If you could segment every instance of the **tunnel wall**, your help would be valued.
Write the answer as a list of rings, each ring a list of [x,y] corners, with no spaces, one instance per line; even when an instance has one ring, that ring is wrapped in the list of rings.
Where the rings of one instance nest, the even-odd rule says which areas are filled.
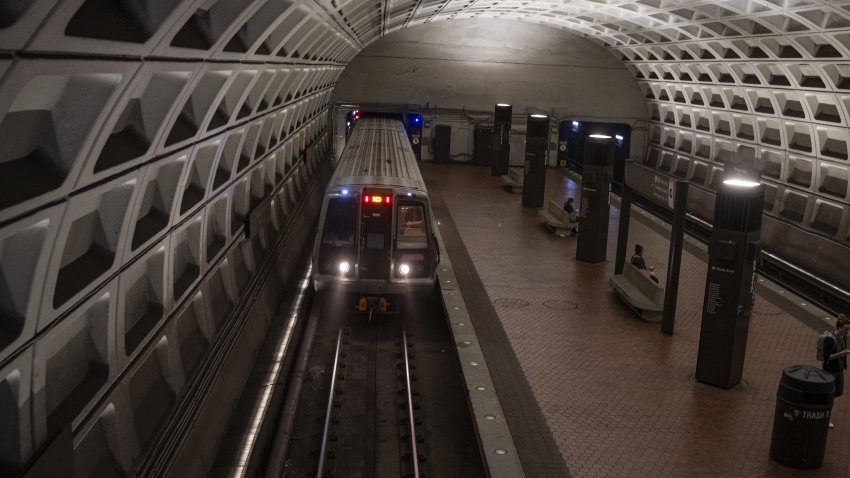
[[[276,201],[267,238],[285,233],[280,218],[290,214],[299,187],[314,174],[305,166],[306,152],[325,143],[328,106],[342,70],[359,50],[375,42],[370,71],[349,71],[350,88],[380,101],[424,102],[490,110],[497,100],[515,103],[515,111],[541,107],[547,113],[602,121],[650,118],[649,148],[631,156],[663,174],[685,178],[711,192],[722,166],[750,147],[758,159],[768,194],[765,212],[783,225],[770,247],[816,274],[827,274],[838,284],[850,284],[850,168],[847,155],[850,148],[850,47],[847,9],[829,3],[742,1],[719,5],[650,1],[586,6],[544,2],[472,3],[464,6],[409,0],[388,3],[275,0],[22,0],[0,4],[0,296],[0,474],[17,473],[57,437],[69,429],[80,475],[133,473],[162,420],[182,397],[196,364],[207,362],[202,351],[227,321],[226,306],[241,297],[240,285],[254,277],[260,260],[249,230],[251,212],[271,197]],[[485,16],[550,23],[595,38],[598,45],[563,31],[496,20],[506,33],[494,40]],[[412,27],[393,40],[395,30],[427,22],[437,36],[427,42]],[[468,6],[482,23],[439,22],[461,16]],[[390,72],[398,85],[417,81],[420,87],[404,90],[386,82]],[[486,96],[489,87],[510,91],[513,97]],[[155,403],[150,421],[135,412]]]
[[[647,106],[635,79],[621,63],[600,45],[565,31],[531,23],[503,20],[471,20],[429,23],[395,31],[369,45],[354,57],[341,76],[338,87],[334,91],[334,101],[356,101],[370,103],[408,103],[436,109],[435,124],[439,122],[440,109],[455,116],[463,111],[471,113],[492,112],[495,104],[501,102],[512,104],[517,123],[525,124],[524,115],[530,113],[546,113],[555,118],[554,122],[569,119],[623,123],[637,127],[633,139],[634,156],[642,156],[645,149],[645,125]]]
[[[257,294],[255,280],[274,244],[286,235],[308,185],[314,182],[327,148],[327,116],[332,87],[357,46],[318,5],[310,2],[264,1],[160,1],[32,0],[0,5],[0,251],[0,477],[24,471],[51,444],[72,448],[76,475],[135,476],[175,409],[186,397],[224,332],[235,324],[247,294]],[[306,247],[299,241],[285,256],[301,255]],[[252,361],[251,351],[242,351],[240,361]],[[216,437],[202,436],[208,447]],[[251,214],[265,206],[267,214]],[[283,278],[292,271],[277,270]]]
[[[841,29],[850,25],[846,12],[800,5],[794,12],[765,12],[765,16],[737,19],[731,12],[721,11],[723,19],[707,24],[719,32],[702,41],[685,38],[673,44],[657,35],[646,36],[649,44],[612,46],[609,50],[616,53],[638,81],[650,111],[649,142],[646,155],[637,161],[672,178],[689,180],[708,202],[691,210],[708,221],[713,197],[723,178],[724,167],[745,157],[754,157],[765,188],[763,246],[769,252],[846,291],[850,280],[850,119],[849,44]],[[685,8],[679,12],[684,15],[696,12]],[[757,36],[748,37],[741,29]]]

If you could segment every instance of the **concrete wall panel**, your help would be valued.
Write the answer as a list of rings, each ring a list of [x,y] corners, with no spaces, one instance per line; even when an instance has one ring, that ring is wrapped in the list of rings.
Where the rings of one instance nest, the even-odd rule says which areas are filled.
[[[32,40],[28,48],[35,51],[101,53],[106,54],[143,55],[148,53],[161,39],[166,32],[173,29],[182,9],[188,8],[189,2],[177,2],[165,0],[130,0],[126,2],[103,2],[96,0],[68,0],[58,3]]]
[[[180,153],[166,157],[156,163],[143,167],[143,177],[137,190],[136,197],[128,213],[131,219],[131,239],[125,242],[125,257],[129,257],[137,251],[142,250],[170,230],[170,226],[174,223],[176,198],[181,195],[178,186],[182,185],[181,181],[183,172],[189,160],[188,149]]]
[[[12,224],[0,229],[0,288],[3,292],[0,297],[0,360],[4,359],[33,337],[37,328],[41,304],[42,286],[46,280],[46,274],[50,253],[56,237],[65,208],[63,204],[42,211],[21,221]]]
[[[122,93],[97,136],[77,184],[80,187],[113,175],[120,171],[132,169],[147,161],[158,152],[155,147],[161,140],[161,136],[168,132],[164,128],[174,113],[174,104],[189,92],[187,86],[199,68],[188,68],[170,63],[146,62],[135,74],[129,85]]]
[[[141,350],[149,337],[155,332],[171,310],[174,298],[169,280],[168,253],[170,246],[170,237],[153,246],[135,261],[132,266],[122,273],[120,279],[118,302],[117,347],[122,366]]]
[[[29,1],[10,3],[4,7],[3,19],[0,23],[0,50],[14,51],[23,48],[45,18],[52,10],[58,0],[29,0]]]
[[[6,220],[61,197],[70,191],[99,130],[96,126],[102,123],[137,66],[131,63],[95,61],[54,61],[26,60],[17,62],[4,80],[0,98],[0,140],[7,146],[0,155],[0,219]],[[29,178],[26,184],[20,181],[21,176]]]
[[[13,475],[21,471],[34,452],[34,440],[31,422],[32,399],[31,390],[32,358],[33,347],[29,347],[0,369],[0,425],[0,472],[6,474]]]
[[[129,236],[130,218],[126,213],[134,193],[140,181],[140,172],[137,171],[87,191],[70,199],[52,252],[43,287],[43,296],[38,327],[40,331],[58,316],[96,288],[122,265],[124,259],[120,255]]]
[[[35,344],[33,368],[33,395],[34,399],[33,418],[36,445],[40,446],[45,443],[48,437],[57,435],[65,426],[79,427],[84,417],[108,388],[120,370],[120,365],[115,348],[116,320],[118,313],[118,280],[116,279],[79,307],[67,318],[52,328]]]

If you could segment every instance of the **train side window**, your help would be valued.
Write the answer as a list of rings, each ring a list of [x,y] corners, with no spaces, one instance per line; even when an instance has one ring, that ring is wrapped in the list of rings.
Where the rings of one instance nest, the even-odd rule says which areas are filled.
[[[349,247],[354,245],[357,214],[357,199],[349,197],[331,198],[328,203],[322,237],[322,244],[337,247]]]
[[[427,231],[425,221],[425,212],[423,204],[400,204],[398,208],[398,231],[397,235],[399,244],[399,247],[420,248],[427,242]]]

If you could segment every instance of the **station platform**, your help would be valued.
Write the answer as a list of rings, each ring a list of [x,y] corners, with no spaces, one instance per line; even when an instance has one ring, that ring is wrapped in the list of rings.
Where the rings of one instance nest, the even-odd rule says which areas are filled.
[[[776,288],[760,281],[759,291],[773,290],[772,294],[758,294],[751,318],[742,383],[727,391],[694,381],[706,271],[705,260],[686,248],[683,253],[674,336],[662,335],[659,324],[641,320],[616,295],[607,282],[614,268],[619,211],[612,203],[606,263],[591,264],[575,261],[576,237],[558,237],[545,228],[536,208],[523,208],[520,195],[503,190],[501,178],[490,175],[490,168],[469,165],[422,163],[421,170],[429,188],[444,244],[492,379],[526,477],[568,476],[591,477],[725,476],[736,477],[850,476],[850,396],[836,400],[823,466],[816,470],[794,470],[770,460],[769,451],[777,388],[784,367],[799,364],[816,365],[815,346],[819,322],[797,318],[784,303],[768,301],[764,295],[776,297]],[[628,251],[636,241],[644,245],[644,256],[664,284],[669,240],[648,216],[632,210]],[[563,169],[549,168],[544,199],[562,203],[569,195],[579,200],[580,186]]]

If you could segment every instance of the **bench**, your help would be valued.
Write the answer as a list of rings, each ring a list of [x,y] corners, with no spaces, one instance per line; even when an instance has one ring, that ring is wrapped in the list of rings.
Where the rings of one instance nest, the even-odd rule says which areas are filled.
[[[540,209],[537,214],[544,218],[544,223],[553,233],[562,237],[572,234],[574,230],[578,227],[577,216],[573,213],[567,213],[559,204],[552,200],[548,200],[547,208]]]
[[[623,301],[643,319],[652,322],[661,322],[665,289],[654,281],[648,275],[630,263],[625,263],[622,274],[614,275],[609,279],[609,283]]]
[[[516,168],[510,167],[507,175],[502,175],[501,178],[504,184],[504,187],[508,190],[515,193],[522,193],[523,187],[524,172],[521,168]]]

